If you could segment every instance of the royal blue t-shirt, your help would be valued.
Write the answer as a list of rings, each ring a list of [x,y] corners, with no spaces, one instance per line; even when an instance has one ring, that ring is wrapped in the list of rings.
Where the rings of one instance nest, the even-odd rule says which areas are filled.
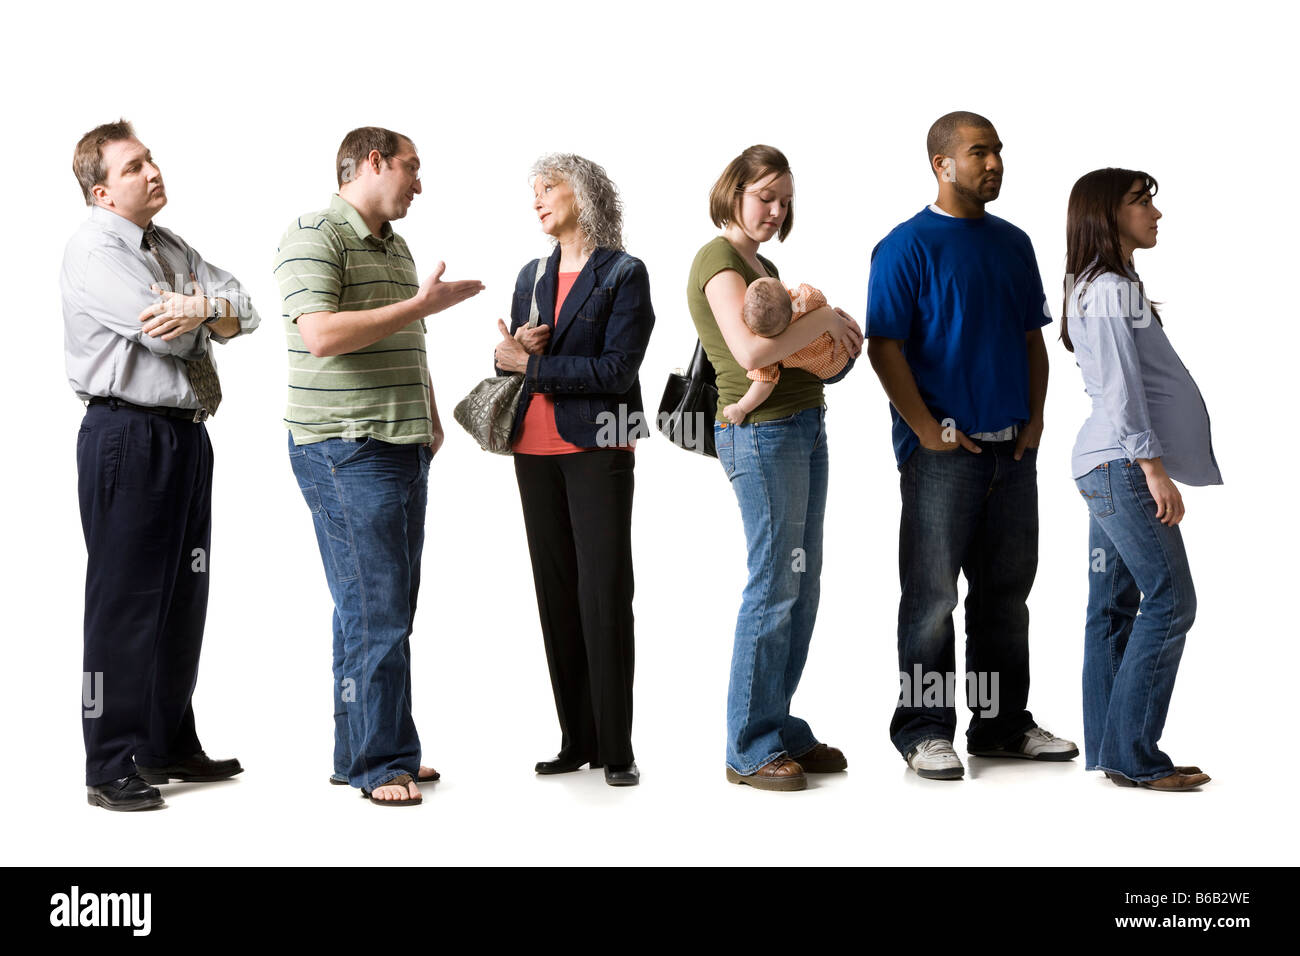
[[[1051,322],[1031,240],[1021,229],[993,215],[958,219],[926,209],[894,228],[872,251],[865,334],[903,341],[903,350],[924,402],[937,420],[951,419],[962,433],[994,432],[1028,421],[1030,414],[1026,333]],[[919,445],[917,437],[891,404],[894,449],[899,468]]]

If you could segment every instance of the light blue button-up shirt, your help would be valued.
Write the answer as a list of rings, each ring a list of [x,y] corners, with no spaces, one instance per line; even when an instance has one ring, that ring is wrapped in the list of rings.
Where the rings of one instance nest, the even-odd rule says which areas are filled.
[[[1153,315],[1135,277],[1106,273],[1074,287],[1068,312],[1068,330],[1087,393],[1093,402],[1092,413],[1080,429],[1072,454],[1073,477],[1081,477],[1105,461],[1160,457],[1167,472],[1177,482],[1197,486],[1223,483],[1212,449],[1208,411],[1197,386]]]
[[[166,276],[144,242],[144,230],[131,221],[97,204],[66,246],[60,280],[65,327],[66,368],[70,384],[82,401],[95,397],[113,397],[140,405],[197,408],[198,403],[189,382],[184,362],[209,352],[209,341],[227,342],[206,323],[169,341],[143,333],[140,313],[159,299],[149,288],[153,283],[169,289],[176,285],[176,276]],[[187,268],[207,297],[226,299],[239,319],[241,334],[253,331],[261,323],[248,295],[233,275],[204,261],[197,252],[172,231],[156,227],[165,258],[178,269]]]

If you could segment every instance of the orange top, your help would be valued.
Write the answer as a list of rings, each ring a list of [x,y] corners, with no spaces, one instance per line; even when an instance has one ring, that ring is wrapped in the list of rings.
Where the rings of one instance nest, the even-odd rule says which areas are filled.
[[[567,441],[559,435],[556,424],[554,400],[551,395],[538,393],[532,395],[517,437],[512,448],[515,453],[538,455],[551,455],[566,454],[588,450]],[[580,273],[576,272],[564,273],[559,273],[555,307],[556,327],[552,333],[552,338],[558,331],[558,320],[563,303]]]
[[[848,362],[847,352],[841,350],[834,359],[830,358],[835,344],[828,333],[824,333],[806,346],[787,356],[778,363],[749,371],[746,376],[753,382],[779,382],[781,367],[805,369],[823,379],[828,379],[842,371]],[[792,299],[792,324],[809,312],[827,305],[827,301],[821,292],[806,284],[802,284],[796,289],[787,289]]]

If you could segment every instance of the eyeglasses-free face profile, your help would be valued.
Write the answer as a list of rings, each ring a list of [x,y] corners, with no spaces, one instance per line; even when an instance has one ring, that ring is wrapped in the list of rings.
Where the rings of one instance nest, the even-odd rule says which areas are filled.
[[[511,444],[561,742],[556,757],[536,762],[534,771],[542,777],[600,768],[609,786],[635,786],[641,781],[632,746],[633,680],[635,652],[631,531],[636,439],[643,431],[630,424],[644,417],[638,373],[654,322],[646,266],[622,249],[622,204],[614,184],[601,165],[574,153],[553,153],[538,159],[531,170],[532,206],[543,234],[555,244],[548,257],[526,263],[518,275],[508,328],[501,319],[494,358],[498,373],[519,374],[523,380]]]

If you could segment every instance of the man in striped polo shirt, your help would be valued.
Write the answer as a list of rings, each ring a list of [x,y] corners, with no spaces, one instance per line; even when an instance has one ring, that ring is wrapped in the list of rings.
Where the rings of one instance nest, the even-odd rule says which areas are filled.
[[[437,780],[437,772],[420,764],[420,743],[411,713],[410,636],[418,593],[429,463],[444,438],[427,366],[424,319],[475,295],[484,287],[477,281],[442,282],[443,262],[420,284],[408,246],[389,223],[404,217],[420,188],[420,160],[411,139],[387,129],[366,126],[347,133],[337,154],[338,191],[327,209],[297,217],[281,240],[273,270],[280,287],[289,358],[288,439],[290,462],[309,508],[334,605],[333,630],[335,741],[332,783],[351,784],[382,805],[412,806],[421,800],[417,781]]]

